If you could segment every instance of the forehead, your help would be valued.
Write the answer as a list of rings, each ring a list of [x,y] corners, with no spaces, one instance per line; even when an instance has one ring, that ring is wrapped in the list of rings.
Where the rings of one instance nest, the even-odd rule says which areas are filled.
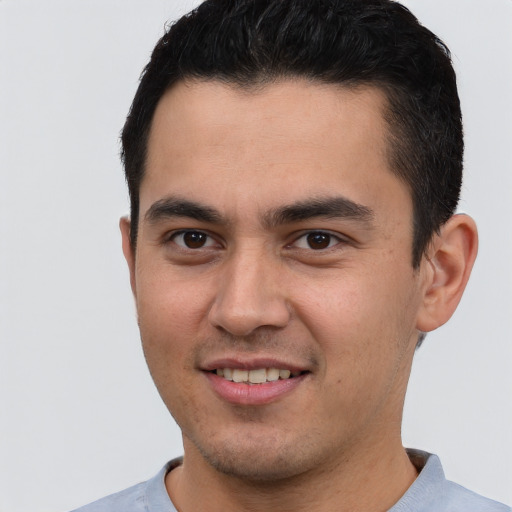
[[[383,92],[373,87],[348,88],[299,80],[287,80],[255,89],[245,89],[216,81],[186,81],[178,83],[163,96],[155,112],[148,143],[146,174],[141,187],[141,213],[164,194],[173,195],[177,191],[182,195],[205,199],[209,193],[220,194],[230,205],[235,200],[247,204],[256,200],[255,191],[260,192],[259,203],[263,197],[289,202],[303,199],[310,195],[342,194],[361,204],[370,193],[375,201],[386,194],[382,186],[403,186],[388,168],[388,128],[383,115],[387,100]]]
[[[260,86],[242,87],[213,80],[198,81],[190,80],[179,82],[164,94],[157,107],[151,126],[149,142],[150,156],[152,147],[162,141],[160,135],[176,137],[186,133],[185,150],[191,146],[217,144],[223,135],[228,135],[235,141],[242,141],[250,137],[264,136],[273,147],[283,143],[319,144],[325,147],[336,142],[336,136],[346,138],[352,132],[351,143],[362,142],[356,140],[358,134],[353,130],[365,130],[367,143],[372,143],[371,138],[377,136],[380,149],[387,129],[383,114],[388,101],[383,91],[375,87],[363,86],[349,88],[337,85],[306,81],[302,79],[291,79]]]

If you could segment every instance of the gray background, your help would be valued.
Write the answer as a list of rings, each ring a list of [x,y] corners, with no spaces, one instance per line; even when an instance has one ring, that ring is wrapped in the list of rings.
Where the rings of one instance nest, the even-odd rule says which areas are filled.
[[[137,85],[138,76],[166,22],[198,2],[151,0],[0,0],[0,512],[57,512],[69,509],[152,476],[166,460],[181,453],[179,432],[156,393],[142,358],[126,267],[121,255],[118,217],[127,212],[127,195],[118,158],[118,135]],[[512,503],[512,346],[509,329],[512,312],[512,161],[510,147],[512,143],[512,1],[506,0],[413,0],[404,3],[451,47],[458,72],[466,129],[466,177],[460,209],[476,217],[481,237],[481,249],[472,280],[457,313],[449,324],[428,336],[415,361],[406,407],[403,435],[405,444],[440,454],[448,477],[495,499]]]

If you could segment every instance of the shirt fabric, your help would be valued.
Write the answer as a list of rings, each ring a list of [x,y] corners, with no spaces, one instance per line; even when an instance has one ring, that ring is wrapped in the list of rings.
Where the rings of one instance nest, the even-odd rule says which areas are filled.
[[[512,512],[512,508],[481,496],[465,488],[446,479],[439,458],[435,455],[417,450],[407,449],[409,457],[419,472],[418,477],[402,497],[388,512]],[[166,464],[156,476],[149,480],[75,510],[74,512],[177,512],[168,495],[165,485],[165,475],[180,464],[182,459],[178,458]]]

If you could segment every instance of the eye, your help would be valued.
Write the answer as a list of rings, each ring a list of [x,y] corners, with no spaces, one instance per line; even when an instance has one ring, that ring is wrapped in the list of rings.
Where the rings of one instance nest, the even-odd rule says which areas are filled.
[[[207,234],[201,231],[187,230],[189,231],[181,231],[174,234],[171,239],[175,244],[181,247],[188,249],[199,249],[216,245],[215,240]]]
[[[327,232],[321,231],[313,231],[315,232],[310,232],[303,235],[296,240],[293,245],[301,249],[323,250],[334,246],[341,242],[340,238],[334,235]]]

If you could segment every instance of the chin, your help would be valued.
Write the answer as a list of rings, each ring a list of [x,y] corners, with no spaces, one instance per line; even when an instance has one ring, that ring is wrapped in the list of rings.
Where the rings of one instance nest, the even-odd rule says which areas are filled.
[[[273,456],[263,458],[261,452],[259,459],[249,459],[242,455],[235,453],[231,449],[231,453],[224,453],[218,456],[209,454],[203,454],[206,461],[215,469],[221,473],[239,479],[252,482],[275,482],[294,477],[304,472],[304,468],[303,464],[295,464],[288,459]]]
[[[307,441],[293,442],[287,441],[280,436],[265,436],[261,435],[251,436],[244,435],[243,438],[234,436],[221,442],[208,444],[208,446],[200,446],[194,443],[205,461],[216,470],[225,475],[252,482],[274,482],[295,477],[306,472],[317,463],[312,458],[317,459],[318,455],[311,457],[307,449]]]

